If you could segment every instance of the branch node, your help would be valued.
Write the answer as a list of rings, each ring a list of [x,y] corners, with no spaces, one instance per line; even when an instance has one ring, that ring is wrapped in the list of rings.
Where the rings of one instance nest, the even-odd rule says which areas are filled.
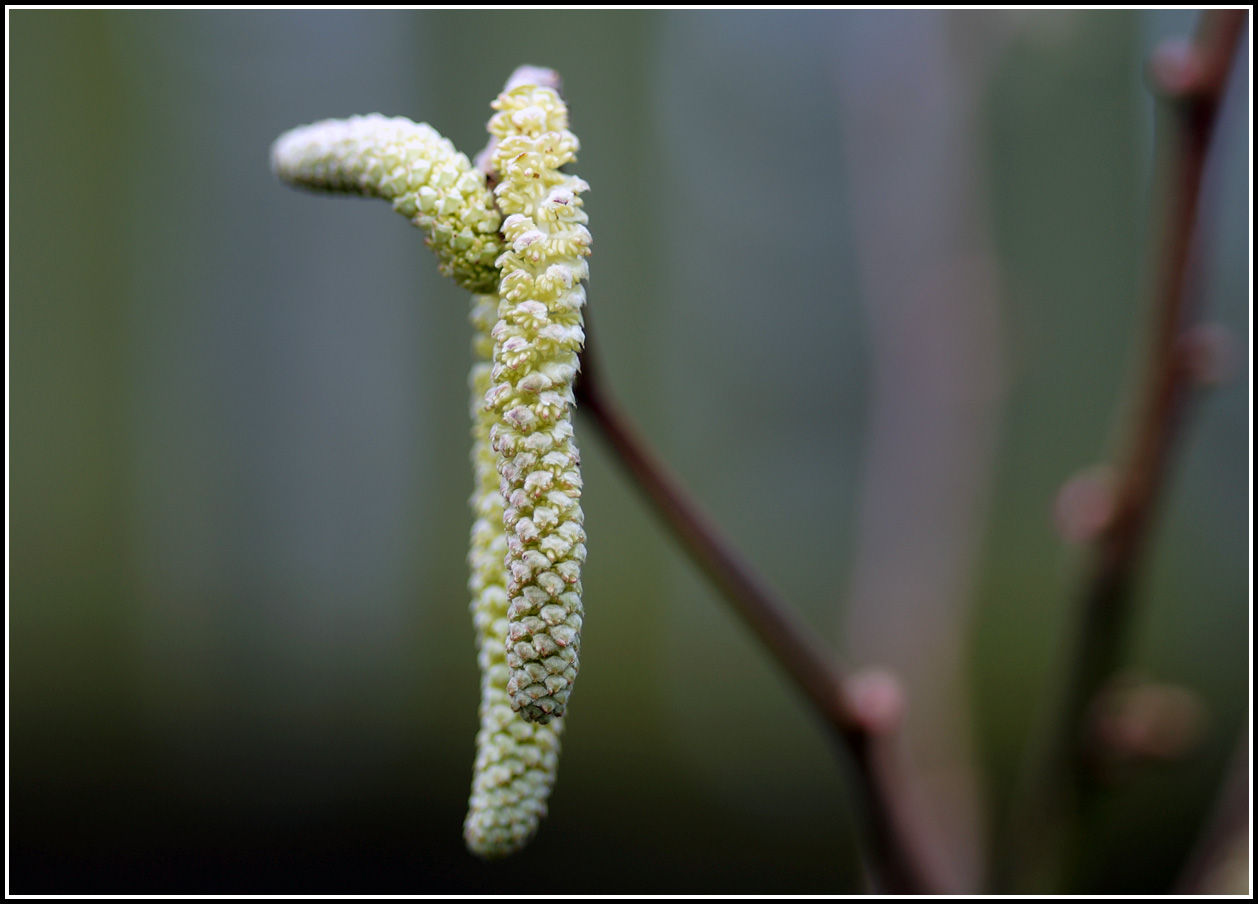
[[[1210,88],[1206,66],[1193,42],[1184,38],[1172,38],[1161,43],[1152,53],[1148,65],[1149,78],[1155,91],[1170,99],[1181,100],[1203,94]]]
[[[1064,482],[1058,492],[1053,505],[1053,519],[1055,527],[1065,541],[1073,545],[1085,545],[1094,541],[1112,524],[1115,512],[1115,470],[1109,465],[1095,465],[1077,472]]]
[[[885,737],[894,733],[902,723],[907,706],[902,685],[898,678],[888,670],[879,668],[868,668],[855,673],[844,684],[843,691],[846,696],[847,707],[866,733],[873,737]]]
[[[1188,377],[1197,386],[1203,388],[1216,388],[1230,382],[1235,376],[1239,351],[1237,342],[1230,330],[1218,323],[1204,323],[1190,326],[1179,338],[1179,352],[1183,366]]]

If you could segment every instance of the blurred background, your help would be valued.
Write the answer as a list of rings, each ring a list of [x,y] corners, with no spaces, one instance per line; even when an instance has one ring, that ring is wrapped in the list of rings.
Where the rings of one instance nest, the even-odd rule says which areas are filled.
[[[1155,141],[1142,61],[1160,37],[1191,33],[1193,12],[10,12],[9,889],[15,893],[852,892],[861,886],[845,776],[802,700],[664,534],[579,414],[589,545],[583,663],[548,819],[524,855],[484,865],[462,849],[478,695],[464,561],[468,528],[467,295],[440,277],[420,235],[382,203],[295,193],[269,173],[268,146],[286,128],[374,110],[431,123],[470,155],[483,146],[490,101],[518,63],[555,66],[564,77],[594,240],[589,310],[609,388],[747,555],[852,664],[892,668],[909,689],[905,752],[958,888],[975,883],[1058,675],[1085,557],[1053,520],[1062,483],[1121,449],[1146,315],[1139,305]],[[1172,887],[1211,808],[1248,715],[1248,92],[1233,78],[1207,183],[1201,318],[1231,335],[1234,379],[1198,397],[1160,510],[1127,659],[1133,675],[1174,688],[1190,717],[1181,743],[1158,762],[1118,769],[1088,832],[1077,884],[1093,892],[1161,892]]]

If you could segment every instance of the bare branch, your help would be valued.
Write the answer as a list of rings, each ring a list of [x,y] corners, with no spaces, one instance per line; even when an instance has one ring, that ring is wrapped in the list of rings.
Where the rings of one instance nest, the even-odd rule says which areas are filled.
[[[907,802],[898,781],[889,735],[897,728],[902,707],[897,684],[886,676],[849,676],[823,644],[733,546],[640,437],[608,395],[601,382],[587,315],[587,339],[575,392],[579,410],[590,416],[626,471],[685,550],[798,687],[838,741],[854,769],[861,828],[869,849],[869,871],[876,891],[892,893],[927,893],[936,887],[918,847],[908,835]]]
[[[1196,234],[1202,177],[1215,128],[1219,104],[1247,15],[1243,8],[1203,11],[1197,36],[1192,42],[1172,41],[1155,51],[1149,67],[1154,89],[1162,93],[1169,134],[1162,169],[1169,181],[1150,262],[1157,268],[1150,281],[1148,305],[1154,320],[1146,373],[1141,383],[1128,456],[1115,476],[1112,512],[1096,540],[1091,568],[1082,592],[1081,611],[1062,701],[1050,728],[1026,798],[1019,801],[1016,825],[1024,827],[1005,854],[1000,883],[1015,875],[1038,877],[1031,880],[1058,883],[1070,857],[1080,808],[1092,792],[1083,727],[1088,707],[1115,672],[1133,614],[1133,586],[1169,469],[1173,447],[1182,432],[1194,377],[1189,278],[1198,252]]]

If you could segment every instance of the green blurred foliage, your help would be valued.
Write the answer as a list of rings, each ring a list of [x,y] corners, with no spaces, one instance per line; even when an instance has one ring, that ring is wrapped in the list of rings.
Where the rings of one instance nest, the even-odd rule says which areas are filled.
[[[847,13],[477,12],[10,12],[10,890],[28,892],[844,892],[860,885],[842,772],[801,700],[652,521],[595,436],[580,420],[590,541],[584,663],[549,817],[531,849],[549,868],[474,862],[458,835],[470,778],[477,688],[463,566],[467,528],[466,298],[439,278],[418,236],[382,204],[301,195],[276,184],[266,165],[270,141],[303,121],[377,111],[428,121],[471,154],[483,144],[489,102],[517,63],[553,65],[564,75],[595,242],[589,298],[604,368],[616,395],[741,547],[821,632],[838,637],[854,532],[870,380],[841,147],[842,118],[829,83],[829,44]],[[1152,128],[1139,67],[1155,22],[1142,13],[1025,13],[988,83],[981,120],[1011,367],[969,641],[979,754],[993,815],[1007,802],[1033,725],[1058,677],[1082,562],[1054,533],[1049,509],[1063,479],[1119,449],[1146,312],[1140,309]],[[1128,655],[1133,669],[1198,693],[1207,713],[1205,741],[1186,761],[1145,770],[1115,789],[1092,829],[1085,879],[1091,891],[1163,892],[1186,856],[1247,712],[1247,386],[1242,378],[1202,397],[1187,428],[1142,583],[1145,600]],[[1247,96],[1231,100],[1209,208],[1204,316],[1230,329],[1248,361]]]

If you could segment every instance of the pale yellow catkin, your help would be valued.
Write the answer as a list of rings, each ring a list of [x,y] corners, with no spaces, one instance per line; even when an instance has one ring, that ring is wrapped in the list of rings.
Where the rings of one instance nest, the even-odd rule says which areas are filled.
[[[501,220],[483,174],[431,126],[402,118],[373,114],[341,120],[326,120],[287,131],[272,145],[272,169],[288,183],[316,190],[353,193],[390,200],[395,209],[425,231],[426,241],[439,257],[441,271],[472,292],[495,292],[500,277],[496,261],[502,250],[499,232]]]
[[[473,292],[474,364],[471,376],[475,484],[469,584],[481,675],[480,728],[464,837],[471,852],[490,859],[519,851],[536,832],[555,780],[564,708],[576,671],[582,613],[579,568],[585,557],[577,452],[570,431],[571,386],[582,341],[581,312],[589,239],[579,197],[585,183],[557,171],[577,149],[552,71],[522,66],[496,102],[490,163],[500,180],[496,202],[480,170],[428,125],[376,114],[319,122],[286,132],[272,146],[272,168],[283,180],[306,188],[384,198],[424,231],[444,273]]]
[[[567,108],[554,89],[525,83],[501,93],[488,129],[497,140],[490,159],[499,181],[495,189],[507,248],[497,261],[501,271],[497,322],[493,329],[493,366],[485,405],[496,417],[489,439],[497,458],[506,540],[508,634],[505,645],[510,705],[527,720],[544,723],[564,714],[579,665],[580,634],[583,622],[581,568],[586,556],[584,518],[579,502],[582,482],[572,427],[573,384],[584,339],[582,318],[591,239],[580,195],[589,186],[559,169],[574,159],[579,143],[568,127]]]
[[[502,857],[521,849],[533,835],[546,812],[549,795],[555,779],[563,720],[558,718],[545,725],[524,721],[513,710],[506,690],[509,678],[505,649],[508,633],[506,573],[503,562],[508,549],[502,519],[504,506],[489,434],[497,417],[482,404],[490,385],[492,342],[490,331],[497,319],[498,296],[474,296],[472,310],[474,363],[470,379],[475,489],[470,501],[475,520],[471,533],[469,586],[481,677],[480,724],[469,807],[464,826],[465,843],[473,853],[486,858]]]

